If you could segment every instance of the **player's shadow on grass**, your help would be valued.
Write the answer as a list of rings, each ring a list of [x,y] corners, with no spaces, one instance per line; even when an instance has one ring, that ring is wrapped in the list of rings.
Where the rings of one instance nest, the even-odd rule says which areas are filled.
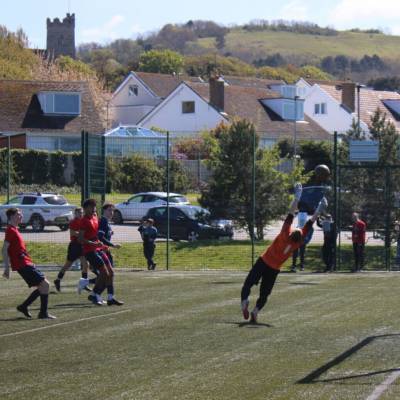
[[[306,376],[295,383],[300,384],[309,384],[322,382],[326,382],[338,380],[342,380],[367,376],[374,375],[398,370],[400,369],[395,369],[384,371],[377,371],[359,375],[346,376],[346,377],[331,378],[326,380],[322,379],[319,379],[321,375],[325,373],[332,368],[349,358],[360,350],[374,341],[378,339],[382,339],[396,337],[400,337],[400,333],[395,334],[391,334],[372,336],[366,338],[327,363],[316,369]]]
[[[21,321],[25,321],[34,320],[30,318],[22,317],[22,316],[20,317],[6,318],[2,318],[1,317],[0,322],[6,322]]]
[[[240,328],[246,327],[251,328],[272,328],[273,326],[273,325],[266,323],[256,322],[258,323],[253,323],[249,321],[244,321],[240,322],[232,321],[233,322],[227,321],[229,322],[224,322],[225,324],[234,325],[235,325]]]

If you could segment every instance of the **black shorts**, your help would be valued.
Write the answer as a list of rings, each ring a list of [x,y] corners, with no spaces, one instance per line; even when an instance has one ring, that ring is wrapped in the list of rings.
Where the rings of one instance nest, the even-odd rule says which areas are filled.
[[[21,268],[17,271],[20,275],[25,281],[29,287],[34,287],[39,286],[39,285],[45,278],[44,274],[34,266],[32,265],[30,266],[26,266]]]
[[[83,255],[82,246],[80,243],[76,242],[70,242],[68,248],[67,255],[67,259],[69,262],[73,262],[79,258]]]
[[[107,256],[105,252],[101,250],[90,252],[85,255],[85,256],[90,265],[93,269],[97,270],[104,265],[110,264],[110,261]]]

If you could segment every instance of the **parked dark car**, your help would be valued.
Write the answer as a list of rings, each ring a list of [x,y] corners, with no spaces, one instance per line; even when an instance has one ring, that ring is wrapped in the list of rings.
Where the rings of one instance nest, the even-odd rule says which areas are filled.
[[[177,206],[169,206],[170,222],[170,237],[174,240],[183,240],[194,241],[200,239],[208,239],[233,238],[233,230],[232,221],[228,220],[216,219],[211,218],[209,211],[198,206],[185,205]],[[153,207],[147,213],[145,218],[153,218],[160,237],[167,237],[167,206]]]

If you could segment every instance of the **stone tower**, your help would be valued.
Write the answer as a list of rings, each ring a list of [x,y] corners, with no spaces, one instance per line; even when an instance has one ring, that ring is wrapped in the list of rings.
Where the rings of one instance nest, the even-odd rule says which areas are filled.
[[[75,58],[76,54],[75,45],[75,14],[71,14],[67,13],[67,15],[61,22],[58,17],[52,21],[47,17],[47,53],[52,57],[57,58],[58,56],[65,55],[70,57]]]

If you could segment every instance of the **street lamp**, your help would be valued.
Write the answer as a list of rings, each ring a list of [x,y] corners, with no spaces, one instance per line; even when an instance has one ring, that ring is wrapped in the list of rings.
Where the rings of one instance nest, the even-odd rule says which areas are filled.
[[[296,125],[297,119],[297,101],[299,98],[298,94],[297,96],[296,94],[294,97],[294,163],[296,163],[297,153],[297,123]]]
[[[10,140],[11,136],[4,133],[0,133],[0,137],[7,137],[7,203],[9,202],[10,196],[10,177],[11,159],[11,151],[10,153],[11,145]]]

